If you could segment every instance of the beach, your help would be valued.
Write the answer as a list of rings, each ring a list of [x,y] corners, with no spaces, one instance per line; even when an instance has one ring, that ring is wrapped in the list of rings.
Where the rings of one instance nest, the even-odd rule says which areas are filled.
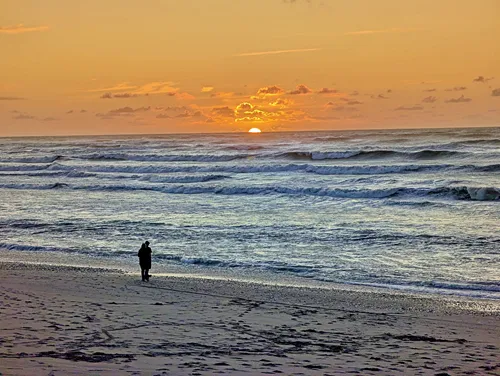
[[[7,262],[0,262],[0,278],[2,289],[0,293],[0,375],[210,375],[215,374],[246,375],[281,374],[292,375],[384,374],[419,375],[498,375],[500,371],[500,303],[496,300],[409,294],[385,290],[327,289],[238,282],[224,279],[188,278],[180,276],[154,276],[149,283],[140,281],[140,275],[111,269]]]

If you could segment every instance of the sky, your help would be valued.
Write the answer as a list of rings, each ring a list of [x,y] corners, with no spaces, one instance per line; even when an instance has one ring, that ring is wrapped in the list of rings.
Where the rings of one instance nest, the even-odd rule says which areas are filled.
[[[263,131],[417,128],[432,127],[500,126],[500,1],[496,0],[177,0],[94,0],[78,1],[56,0],[0,0],[0,136],[188,133],[193,132],[242,132],[256,126]]]

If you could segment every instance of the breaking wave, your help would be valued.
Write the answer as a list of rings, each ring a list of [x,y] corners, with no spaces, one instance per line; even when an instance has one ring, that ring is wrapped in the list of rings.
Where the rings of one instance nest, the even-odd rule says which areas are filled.
[[[500,164],[480,166],[470,165],[435,164],[387,165],[374,166],[372,165],[348,166],[299,164],[279,164],[265,165],[226,165],[204,166],[190,165],[192,166],[171,166],[145,165],[141,166],[133,165],[85,165],[85,171],[92,172],[115,173],[129,173],[146,174],[156,173],[160,174],[165,173],[254,173],[292,172],[295,171],[325,175],[365,175],[388,174],[428,171],[457,170],[494,171],[500,171]],[[51,170],[74,170],[75,166],[66,165],[55,163],[44,168]]]
[[[72,185],[65,183],[58,182],[51,184],[0,184],[0,189],[19,189],[42,190],[64,189],[94,191],[123,191],[127,192],[140,191],[151,191],[169,194],[205,194],[228,195],[277,195],[304,196],[314,196],[335,198],[368,199],[381,199],[395,197],[414,197],[437,196],[449,199],[487,201],[500,200],[500,189],[493,187],[450,187],[428,188],[414,188],[402,187],[375,189],[354,189],[332,188],[270,186],[210,186],[176,185],[163,186],[159,185]]]
[[[378,159],[394,157],[401,157],[415,159],[435,159],[443,157],[461,156],[465,156],[469,154],[464,152],[443,150],[423,150],[412,152],[393,150],[361,150],[359,151],[348,151],[326,152],[288,152],[277,155],[280,156],[293,159],[324,160],[333,159]]]
[[[113,153],[111,154],[93,154],[76,156],[75,159],[111,161],[139,161],[162,162],[224,162],[247,158],[253,156],[247,154],[205,155],[202,154],[198,155],[195,154],[191,155],[172,155],[150,154],[135,154]]]
[[[155,154],[125,153],[121,152],[80,154],[70,153],[66,155],[54,155],[26,157],[11,157],[0,159],[0,163],[11,163],[42,164],[51,163],[62,160],[111,161],[163,162],[227,162],[252,158],[271,160],[289,159],[294,160],[326,160],[349,159],[361,160],[366,159],[404,158],[405,159],[424,160],[455,157],[464,157],[473,154],[468,152],[447,150],[434,150],[428,149],[416,151],[388,150],[374,150],[310,151],[289,151],[277,153],[261,153],[255,152],[265,147],[258,145],[233,145],[225,147],[225,149],[241,151],[254,151],[254,153],[226,154]]]

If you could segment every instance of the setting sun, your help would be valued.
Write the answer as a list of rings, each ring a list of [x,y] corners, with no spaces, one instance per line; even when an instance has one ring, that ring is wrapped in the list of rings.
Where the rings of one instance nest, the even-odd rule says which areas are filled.
[[[258,128],[252,128],[247,132],[250,133],[261,133],[261,130]]]

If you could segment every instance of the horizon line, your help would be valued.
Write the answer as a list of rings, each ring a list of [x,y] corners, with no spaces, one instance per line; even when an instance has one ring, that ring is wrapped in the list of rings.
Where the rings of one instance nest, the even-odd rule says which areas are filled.
[[[104,134],[82,134],[60,135],[29,135],[7,136],[0,136],[0,139],[19,138],[50,138],[79,137],[102,137],[125,136],[152,136],[175,135],[192,135],[233,134],[248,134],[248,131],[229,131],[225,132],[194,132],[176,133],[172,132],[160,133],[126,133]],[[477,126],[469,126],[471,125],[460,127],[455,126],[427,127],[429,128],[421,127],[386,128],[361,128],[339,129],[322,129],[300,130],[267,131],[265,131],[259,134],[293,133],[320,132],[327,132],[366,131],[388,131],[411,130],[434,130],[457,129],[483,129],[500,128],[500,123],[499,125],[487,126],[483,125]]]

